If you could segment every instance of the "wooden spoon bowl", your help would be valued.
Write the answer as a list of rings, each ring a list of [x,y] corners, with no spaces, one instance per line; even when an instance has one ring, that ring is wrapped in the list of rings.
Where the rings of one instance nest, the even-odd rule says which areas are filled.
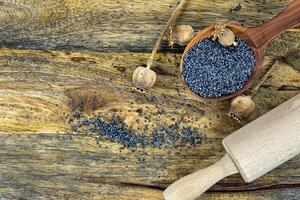
[[[223,100],[231,98],[236,96],[244,92],[250,88],[255,82],[257,78],[261,68],[264,57],[265,51],[268,45],[272,40],[275,37],[290,28],[300,25],[300,0],[294,0],[290,5],[274,18],[260,26],[253,28],[249,28],[245,27],[235,24],[228,24],[227,27],[233,31],[237,37],[239,37],[247,43],[252,49],[256,59],[256,63],[254,67],[253,71],[248,80],[242,88],[233,93],[224,95],[219,97],[213,97],[209,98],[200,96],[196,94],[199,97],[205,100]],[[211,38],[212,34],[215,29],[215,26],[210,26],[198,34],[187,46],[185,50],[181,62],[180,67],[181,73],[184,68],[184,58],[187,52],[196,44],[200,41],[207,38]],[[184,76],[183,78],[185,83]]]

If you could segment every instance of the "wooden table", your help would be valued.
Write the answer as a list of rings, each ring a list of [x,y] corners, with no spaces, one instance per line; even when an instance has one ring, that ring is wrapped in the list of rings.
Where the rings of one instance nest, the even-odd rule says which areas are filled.
[[[133,0],[129,1],[101,0],[1,0],[0,5],[1,43],[0,62],[0,199],[116,199],[141,200],[162,199],[162,191],[172,182],[185,175],[215,162],[225,153],[221,143],[222,138],[292,97],[300,92],[300,28],[291,29],[274,41],[268,49],[263,72],[267,71],[273,65],[273,70],[257,91],[253,89],[249,91],[257,105],[254,115],[239,126],[226,116],[230,101],[210,103],[201,101],[190,94],[179,77],[180,48],[170,49],[164,40],[154,68],[158,75],[157,85],[145,94],[132,90],[131,77],[133,71],[137,66],[144,65],[159,33],[175,6],[178,0]],[[70,121],[75,111],[90,116],[114,112],[124,120],[126,124],[134,129],[142,128],[147,124],[151,127],[156,127],[158,122],[168,124],[172,118],[178,119],[182,118],[190,125],[199,129],[206,137],[201,145],[172,148],[154,148],[120,149],[120,145],[102,139],[95,133],[72,131]],[[245,184],[239,175],[227,178],[218,183],[199,199],[264,199],[293,200],[300,199],[300,158],[299,156],[250,184]],[[224,22],[229,19],[250,26],[258,25],[271,18],[283,9],[291,0],[254,1],[238,0],[224,1],[190,0],[185,7],[185,11],[176,19],[176,24],[192,24],[197,31],[208,25]],[[229,12],[239,1],[242,10]],[[135,119],[140,119],[141,123],[137,124]]]

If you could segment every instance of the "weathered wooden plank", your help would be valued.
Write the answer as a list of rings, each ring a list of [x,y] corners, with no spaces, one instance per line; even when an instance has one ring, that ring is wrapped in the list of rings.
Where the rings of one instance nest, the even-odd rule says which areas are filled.
[[[148,54],[122,53],[109,53],[69,52],[14,50],[2,49],[0,53],[0,172],[0,196],[8,199],[21,197],[31,199],[39,198],[78,199],[161,199],[161,192],[169,183],[186,174],[213,163],[225,153],[221,143],[222,138],[240,127],[226,116],[230,101],[209,103],[201,101],[190,94],[179,77],[178,64],[181,56],[174,54],[158,54],[158,61],[166,64],[157,65],[153,68],[158,74],[158,82],[153,89],[144,94],[139,93],[131,89],[131,75],[133,70],[146,61]],[[122,118],[124,122],[136,132],[140,132],[147,124],[151,128],[164,124],[171,124],[173,116],[176,120],[183,118],[188,125],[196,128],[207,137],[201,145],[174,148],[170,145],[159,149],[150,147],[133,149],[122,149],[120,145],[104,140],[95,133],[87,131],[81,132],[73,131],[69,122],[75,112],[80,112],[88,116],[94,116],[101,113],[108,117],[114,113]],[[296,158],[251,184],[245,184],[239,176],[229,177],[216,185],[202,199],[295,199],[299,198],[300,184],[299,170],[300,160]],[[300,72],[280,59],[271,76],[253,96],[257,106],[256,112],[247,122],[256,118],[300,92]],[[275,57],[266,57],[265,67],[274,62]],[[137,124],[135,119],[139,119],[141,123]]]
[[[45,1],[27,0],[2,0],[0,12],[0,35],[2,46],[5,47],[39,49],[54,49],[108,51],[120,51],[149,52],[153,45],[160,31],[166,22],[178,0],[165,0],[147,1],[139,0],[125,1],[103,0],[49,0]],[[190,24],[194,26],[196,30],[200,30],[204,27],[229,20],[249,26],[253,26],[258,25],[271,18],[278,13],[289,4],[291,0],[254,1],[240,0],[223,1],[219,0],[208,1],[204,0],[196,0],[194,1],[188,1],[184,11],[177,20],[176,23],[181,24]],[[239,3],[241,4],[241,10],[237,12],[228,12]],[[290,37],[298,38],[299,32],[286,34]],[[165,42],[162,51],[170,51]]]
[[[132,90],[131,79],[132,71],[146,60],[147,54],[66,53],[60,52],[22,51],[2,49],[0,53],[1,103],[1,121],[0,130],[7,131],[54,132],[59,131],[66,132],[68,128],[66,121],[72,111],[78,110],[89,114],[96,110],[108,111],[114,107],[122,111],[124,116],[130,115],[128,109],[139,108],[140,104],[147,104],[152,107],[145,108],[145,113],[154,113],[160,109],[167,108],[171,114],[177,110],[181,111],[190,106],[190,116],[194,113],[199,118],[205,114],[214,116],[218,114],[223,116],[227,108],[227,103],[217,103],[209,104],[202,102],[194,96],[190,94],[179,77],[178,66],[181,56],[173,55],[160,55],[159,60],[167,64],[154,67],[159,76],[155,89],[151,90],[146,94],[140,94]],[[254,97],[263,109],[258,111],[256,117],[267,111],[298,92],[298,89],[285,91],[283,86],[299,86],[299,71],[282,63],[276,71],[280,70],[277,76],[273,75],[273,82],[269,83],[269,88],[262,88]],[[266,99],[271,95],[282,98],[278,100]],[[272,58],[266,58],[266,63],[271,62]],[[154,97],[157,101],[152,102],[148,99]],[[162,119],[167,116],[162,114]],[[276,91],[283,88],[283,91]]]
[[[169,183],[186,174],[213,163],[225,153],[221,145],[221,139],[240,127],[225,116],[228,109],[229,101],[210,103],[200,101],[188,92],[179,77],[178,65],[181,55],[173,54],[158,54],[158,62],[153,69],[159,74],[156,86],[145,94],[141,94],[131,89],[131,74],[136,67],[145,63],[149,55],[140,53],[108,53],[41,51],[33,51],[0,49],[0,199],[123,199],[162,199],[162,191]],[[49,0],[45,1],[25,0],[1,0],[0,5],[0,36],[3,47],[38,49],[110,51],[124,51],[141,52],[150,51],[160,30],[167,20],[177,1],[173,0],[149,1],[134,0],[129,2],[105,0]],[[101,113],[109,117],[114,113],[122,118],[124,122],[134,131],[139,132],[147,125],[152,128],[183,118],[188,126],[196,128],[207,137],[201,145],[174,148],[169,145],[160,149],[151,147],[132,149],[124,149],[118,144],[109,142],[89,131],[73,131],[71,121],[75,111],[91,117]],[[293,29],[276,39],[268,49],[264,69],[280,58],[270,78],[252,95],[257,104],[256,112],[246,123],[256,118],[300,92],[300,76],[298,60],[300,29]],[[259,1],[210,1],[198,0],[189,2],[176,23],[192,24],[197,31],[212,24],[230,19],[246,25],[253,26],[260,24],[269,19],[285,7],[292,0]],[[300,189],[299,165],[299,156],[251,184],[245,184],[239,176],[229,177],[216,185],[200,199],[299,199]],[[242,11],[230,13],[229,9],[235,6],[239,2],[242,6]],[[164,41],[162,51],[178,52],[182,49],[170,50]]]
[[[161,190],[172,180],[183,172],[185,173],[200,167],[208,165],[218,158],[223,152],[219,152],[221,147],[215,147],[213,153],[208,144],[204,144],[208,149],[203,148],[194,150],[182,149],[166,153],[166,149],[158,150],[149,149],[139,150],[134,152],[126,150],[120,151],[116,146],[105,142],[101,142],[101,149],[96,143],[93,137],[79,135],[49,134],[0,134],[0,140],[0,197],[11,199],[23,198],[28,199],[46,199],[51,198],[64,199],[162,199]],[[258,199],[264,197],[271,199],[279,199],[285,196],[289,199],[297,199],[300,190],[299,167],[299,156],[266,176],[253,183],[248,185],[242,182],[241,178],[237,176],[225,179],[212,188],[202,199],[233,199]],[[205,158],[205,154],[211,156]]]
[[[212,200],[258,200],[256,199],[263,200],[280,200],[284,199],[289,200],[295,200],[299,199],[299,189],[295,188],[297,189],[282,189],[270,191],[257,191],[259,192],[254,191],[250,193],[245,192],[235,193],[230,193],[220,194],[216,193],[208,194],[204,194],[204,196],[198,199],[201,200],[205,200],[203,199]]]

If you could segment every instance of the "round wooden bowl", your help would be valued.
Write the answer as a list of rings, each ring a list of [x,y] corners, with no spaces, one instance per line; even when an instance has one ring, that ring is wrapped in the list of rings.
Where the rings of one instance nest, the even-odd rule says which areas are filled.
[[[258,48],[254,47],[253,42],[245,33],[245,28],[238,25],[232,24],[230,24],[226,26],[233,31],[237,37],[239,37],[245,41],[252,49],[256,59],[256,63],[251,75],[250,76],[248,80],[242,88],[233,93],[224,95],[219,97],[204,97],[200,96],[192,91],[188,86],[183,76],[182,77],[186,85],[191,92],[199,98],[209,101],[219,101],[229,99],[241,94],[247,90],[254,84],[258,74],[261,68],[261,65],[263,61],[263,57],[265,48]],[[192,40],[187,46],[184,52],[181,61],[180,68],[181,74],[184,68],[184,59],[187,52],[196,44],[200,41],[207,38],[211,38],[214,30],[214,26],[210,26],[202,31],[196,36],[192,39]]]

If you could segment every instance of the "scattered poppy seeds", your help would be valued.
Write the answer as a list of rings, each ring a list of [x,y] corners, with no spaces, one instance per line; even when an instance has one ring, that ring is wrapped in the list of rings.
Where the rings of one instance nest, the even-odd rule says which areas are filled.
[[[189,145],[194,145],[201,144],[205,135],[199,133],[198,129],[188,126],[183,125],[184,121],[178,121],[168,126],[162,125],[152,130],[151,129],[149,134],[141,133],[137,133],[132,130],[120,119],[116,118],[106,121],[98,117],[87,118],[83,117],[77,125],[72,125],[72,130],[76,131],[80,130],[86,132],[86,131],[96,133],[99,135],[99,139],[107,140],[111,142],[117,143],[127,148],[146,147],[160,148],[170,146],[175,148],[179,147],[183,147]],[[148,130],[146,126],[143,131],[144,132]],[[73,116],[77,118],[77,113]]]

